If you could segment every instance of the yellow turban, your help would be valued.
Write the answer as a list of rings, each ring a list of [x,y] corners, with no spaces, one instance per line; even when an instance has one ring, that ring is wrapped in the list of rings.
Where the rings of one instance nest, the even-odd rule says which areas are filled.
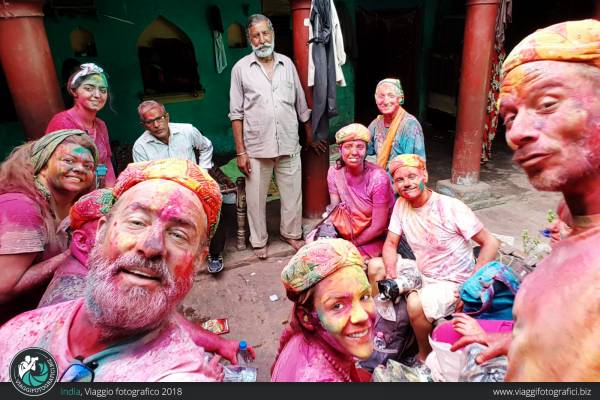
[[[425,160],[416,154],[401,154],[392,159],[389,166],[390,175],[394,176],[396,170],[402,167],[412,167],[424,170],[426,173],[426,164]]]
[[[324,238],[307,244],[298,250],[282,271],[281,275],[281,279],[286,290],[287,295],[290,300],[295,301],[299,294],[312,287],[325,278],[342,268],[350,266],[358,266],[363,268],[364,264],[364,260],[355,246],[350,242],[343,239],[326,239]]]
[[[113,194],[117,199],[126,191],[138,183],[152,179],[156,179],[171,180],[192,191],[199,199],[207,216],[207,225],[209,228],[209,237],[212,237],[218,224],[220,213],[222,198],[219,185],[211,178],[207,172],[189,160],[175,159],[163,159],[154,161],[131,163],[127,167],[119,176],[113,189]]]
[[[356,140],[361,140],[367,143],[371,142],[370,141],[370,132],[367,127],[361,124],[357,123],[353,123],[342,128],[335,134],[336,143],[339,144],[349,141]]]
[[[600,68],[600,22],[592,19],[587,20],[563,22],[536,31],[525,38],[510,52],[503,64],[503,74],[506,74],[519,65],[534,61],[544,61],[542,60],[577,62],[587,63]]]

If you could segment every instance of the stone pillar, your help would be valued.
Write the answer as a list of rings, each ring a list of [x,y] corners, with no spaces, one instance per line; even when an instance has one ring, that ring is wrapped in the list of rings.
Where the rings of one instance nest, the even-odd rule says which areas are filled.
[[[2,65],[17,114],[24,128],[27,139],[34,139],[42,136],[49,121],[53,115],[64,109],[58,81],[44,26],[42,8],[43,0],[33,0],[31,1],[12,1],[0,2],[0,64]]]
[[[468,203],[489,197],[489,185],[479,181],[480,165],[482,149],[483,133],[485,122],[492,53],[495,39],[495,26],[501,0],[467,0],[467,7],[465,25],[463,54],[462,58],[456,135],[454,146],[451,181],[438,181],[438,191],[457,197]]]
[[[311,218],[319,218],[324,211],[326,206],[329,202],[329,198],[327,186],[327,172],[329,165],[329,154],[316,154],[312,149],[302,152],[302,161],[303,211],[304,217]],[[292,16],[294,43],[294,60],[309,106],[312,107],[312,90],[307,86],[308,74],[308,23],[310,15],[311,0],[291,0],[290,4],[292,11]],[[304,135],[304,130],[301,128],[301,134]]]

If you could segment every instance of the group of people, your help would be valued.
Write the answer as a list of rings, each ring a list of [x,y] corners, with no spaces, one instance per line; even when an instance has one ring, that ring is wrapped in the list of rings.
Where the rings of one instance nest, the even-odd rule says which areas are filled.
[[[475,342],[486,345],[477,362],[508,354],[507,380],[598,380],[600,376],[596,340],[600,326],[597,316],[600,255],[593,243],[599,236],[600,139],[600,22],[592,20],[565,22],[535,32],[523,40],[506,58],[499,104],[515,159],[537,189],[563,192],[570,228],[552,251],[523,282],[517,294],[509,332],[461,328],[473,322],[461,314],[457,292],[463,282],[496,257],[500,244],[463,202],[429,190],[422,127],[402,106],[404,95],[399,80],[385,78],[376,86],[375,101],[381,113],[368,127],[352,123],[335,134],[341,157],[327,172],[331,203],[321,224],[302,241],[299,122],[304,124],[307,146],[318,152],[327,150],[325,142],[313,141],[309,110],[292,60],[274,51],[274,31],[269,19],[253,14],[246,29],[253,52],[239,61],[232,70],[230,111],[239,168],[246,176],[250,241],[258,258],[268,258],[265,206],[267,187],[274,172],[281,192],[281,237],[298,251],[281,271],[281,281],[292,304],[291,317],[282,334],[271,377],[273,381],[350,382],[369,380],[369,375],[355,361],[369,359],[373,352],[374,329],[378,313],[377,282],[398,277],[411,267],[423,284],[403,294],[406,311],[417,342],[416,361],[420,366],[432,350],[429,339],[436,322],[455,315],[454,328],[465,335],[453,344],[454,350]],[[210,271],[222,270],[222,252],[221,191],[213,176],[212,143],[190,124],[171,123],[163,104],[146,100],[137,109],[146,130],[133,146],[133,162],[118,176],[114,175],[106,125],[95,115],[106,103],[109,85],[102,69],[86,63],[68,82],[76,105],[52,118],[47,134],[14,150],[0,168],[0,345],[0,382],[9,380],[9,364],[15,353],[27,347],[41,347],[53,353],[63,381],[222,381],[221,357],[236,363],[239,342],[223,339],[186,320],[175,310],[191,288],[195,274],[208,257]],[[481,245],[476,259],[470,241]]]

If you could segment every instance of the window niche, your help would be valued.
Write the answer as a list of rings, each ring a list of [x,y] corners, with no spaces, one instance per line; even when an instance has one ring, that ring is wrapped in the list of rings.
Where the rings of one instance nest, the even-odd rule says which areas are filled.
[[[139,60],[144,88],[141,98],[154,98],[169,102],[169,100],[178,101],[174,98],[185,100],[190,97],[201,97],[203,92],[198,73],[194,47],[188,36],[174,24],[160,15],[141,33],[137,43]]]
[[[234,22],[227,28],[227,32],[228,48],[243,48],[247,47],[246,35],[245,34],[244,29],[240,23]]]

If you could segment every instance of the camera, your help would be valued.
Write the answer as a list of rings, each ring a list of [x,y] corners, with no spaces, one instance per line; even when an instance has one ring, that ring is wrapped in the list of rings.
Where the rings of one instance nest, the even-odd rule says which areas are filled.
[[[399,271],[397,279],[387,279],[379,281],[377,283],[380,295],[383,300],[389,300],[396,303],[400,296],[405,294],[413,290],[421,288],[422,284],[421,275],[417,269],[410,268]]]

